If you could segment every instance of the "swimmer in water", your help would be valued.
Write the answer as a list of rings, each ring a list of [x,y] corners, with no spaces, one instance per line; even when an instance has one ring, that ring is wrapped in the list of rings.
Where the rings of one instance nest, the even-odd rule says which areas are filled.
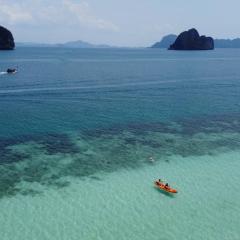
[[[149,160],[150,162],[154,162],[155,161],[153,157],[150,157]]]

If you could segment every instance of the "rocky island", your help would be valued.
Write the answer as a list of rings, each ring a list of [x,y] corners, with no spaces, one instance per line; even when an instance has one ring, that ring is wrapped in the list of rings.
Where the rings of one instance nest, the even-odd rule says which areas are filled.
[[[214,48],[214,42],[213,38],[204,36],[200,36],[197,30],[193,28],[187,31],[182,32],[177,38],[174,43],[170,45],[169,50],[213,50]]]
[[[1,26],[0,27],[0,50],[13,50],[15,47],[14,39],[12,33],[7,29]]]

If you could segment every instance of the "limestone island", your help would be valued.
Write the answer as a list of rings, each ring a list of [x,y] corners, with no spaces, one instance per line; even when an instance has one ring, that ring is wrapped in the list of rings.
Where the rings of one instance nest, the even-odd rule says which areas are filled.
[[[170,45],[169,50],[213,50],[214,48],[214,41],[212,37],[200,36],[197,30],[193,28],[187,31],[182,32],[177,38],[174,43]]]
[[[7,29],[1,26],[0,27],[0,50],[13,50],[15,48],[15,44],[13,36],[11,32]]]

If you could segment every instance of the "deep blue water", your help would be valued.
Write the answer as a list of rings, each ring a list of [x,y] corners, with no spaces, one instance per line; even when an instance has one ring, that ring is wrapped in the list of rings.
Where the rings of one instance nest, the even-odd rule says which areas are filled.
[[[170,121],[208,116],[239,114],[240,94],[240,50],[231,49],[197,52],[181,52],[151,49],[72,49],[38,48],[19,48],[14,51],[0,53],[0,72],[9,67],[19,66],[19,72],[15,75],[0,75],[0,137],[6,137],[39,133],[59,132],[114,127],[123,125]]]

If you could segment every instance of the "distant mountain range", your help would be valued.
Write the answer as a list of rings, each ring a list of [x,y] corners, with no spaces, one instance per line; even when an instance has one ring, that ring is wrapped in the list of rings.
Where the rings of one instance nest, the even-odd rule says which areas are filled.
[[[237,39],[214,39],[214,42],[215,48],[240,48],[240,38],[235,38]],[[152,48],[167,48],[172,44],[173,44],[177,37],[177,35],[171,34],[169,35],[164,36],[160,42],[157,42],[150,47]]]
[[[240,38],[235,38],[237,39],[216,39],[214,40],[215,44],[215,47],[218,48],[240,48]]]
[[[177,35],[171,34],[164,36],[160,42],[157,42],[150,47],[152,48],[169,48],[170,45],[174,43],[177,37]]]
[[[25,42],[18,42],[16,43],[16,47],[52,47],[73,48],[119,48],[119,47],[107,45],[105,44],[94,44],[79,40],[80,41],[73,41],[64,43],[54,44],[41,43]],[[235,38],[237,39],[214,39],[215,48],[240,48],[240,38]],[[152,45],[151,48],[167,48],[172,44],[174,43],[177,37],[178,36],[174,34],[171,34],[164,36],[160,42],[157,42]]]
[[[27,42],[17,42],[16,45],[18,47],[55,47],[72,48],[111,48],[115,46],[111,46],[102,44],[99,45],[86,42],[80,40],[78,41],[73,41],[64,43],[56,44],[37,43]]]

